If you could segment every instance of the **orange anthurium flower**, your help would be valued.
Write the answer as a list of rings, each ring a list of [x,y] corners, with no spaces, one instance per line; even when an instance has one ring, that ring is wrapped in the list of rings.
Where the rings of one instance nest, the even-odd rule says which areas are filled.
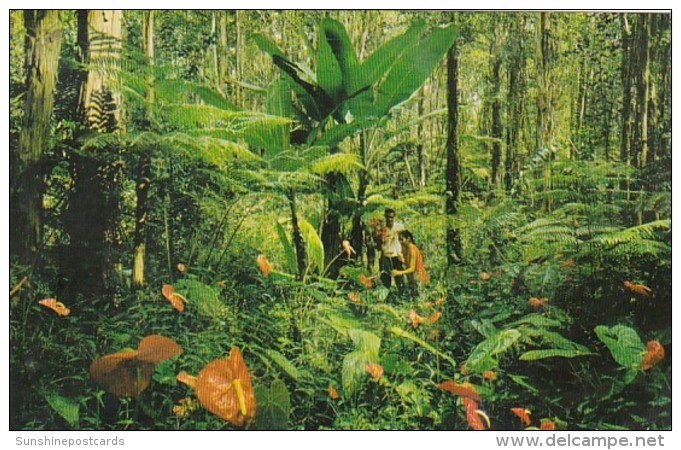
[[[165,298],[170,302],[174,309],[182,313],[184,309],[184,302],[187,301],[185,297],[177,293],[175,293],[173,287],[170,285],[164,284],[162,288],[162,293]]]
[[[562,268],[572,267],[574,264],[574,260],[572,259],[568,259],[559,266]]]
[[[44,299],[39,301],[39,304],[48,308],[52,310],[56,313],[61,316],[68,316],[70,313],[70,309],[68,308],[62,303],[53,298]]]
[[[482,417],[484,418],[489,428],[491,425],[488,416],[482,411],[478,410],[478,404],[473,400],[469,398],[464,398],[463,403],[466,411],[466,415],[467,421],[469,425],[472,429],[477,431],[484,430],[485,428],[482,421],[479,419]]]
[[[517,407],[515,408],[511,408],[511,412],[520,418],[523,422],[525,426],[529,426],[530,422],[531,422],[530,417],[529,417],[531,413],[529,410],[522,408]]]
[[[272,268],[265,255],[264,254],[260,254],[257,258],[257,264],[259,268],[264,275],[265,277],[269,276],[272,270]]]
[[[541,419],[541,424],[539,429],[542,430],[551,431],[555,430],[555,423],[552,421],[548,419]]]
[[[443,305],[445,301],[445,297],[443,296],[437,299],[435,303],[435,306],[439,306],[438,307]]]
[[[641,366],[641,369],[645,371],[649,369],[654,365],[660,362],[664,359],[665,355],[664,347],[657,341],[650,341],[646,343],[647,351],[644,361]]]
[[[436,328],[432,330],[429,336],[429,339],[432,340],[436,340],[438,339],[440,334],[440,330]]]
[[[497,379],[497,376],[495,372],[493,371],[483,371],[482,374],[482,378],[484,379],[493,381]]]
[[[541,298],[531,297],[528,301],[528,305],[535,307],[539,307],[548,302],[548,298],[546,297]]]
[[[421,323],[425,320],[417,314],[415,310],[410,310],[409,313],[409,318],[411,322],[413,328],[416,329],[420,323]]]
[[[339,395],[337,391],[334,387],[329,386],[328,389],[328,393],[330,398],[333,400],[337,399],[339,396]]]
[[[127,349],[96,359],[89,368],[90,377],[108,391],[117,397],[135,397],[148,387],[157,364],[164,360],[182,353],[182,349],[172,340],[158,335],[150,335],[141,340],[137,350]]]
[[[624,281],[624,286],[633,292],[637,293],[644,296],[648,296],[651,292],[651,289],[641,284],[632,284],[632,283],[628,281]]]
[[[364,369],[370,374],[373,379],[378,380],[383,376],[384,372],[384,370],[382,366],[378,364],[373,363],[364,366]]]
[[[222,280],[221,280],[217,282],[217,284],[218,286],[223,289],[227,287],[227,285],[226,281]]]
[[[199,372],[195,386],[196,395],[203,406],[210,412],[236,426],[243,426],[254,418],[256,405],[254,393],[247,368],[238,348],[233,347],[230,353],[229,359],[215,360],[209,363]]]
[[[342,247],[346,254],[348,258],[350,258],[352,254],[356,254],[356,253],[355,249],[351,246],[349,241],[347,240],[343,240],[342,243]]]
[[[484,281],[487,281],[491,279],[491,274],[487,272],[481,272],[479,276],[480,279]]]
[[[348,298],[355,304],[360,303],[360,298],[354,293],[351,292],[347,294]]]
[[[186,267],[185,264],[179,263],[176,267],[178,271],[182,273],[186,271]]]
[[[369,289],[372,288],[372,280],[365,275],[364,274],[360,274],[358,277],[359,281],[367,288]]]
[[[436,385],[437,388],[442,389],[456,395],[471,399],[477,402],[482,400],[481,398],[474,388],[474,386],[467,382],[459,384],[453,381],[447,381]]]
[[[183,371],[176,375],[176,380],[183,383],[192,388],[196,388],[197,377],[191,375],[184,371]]]
[[[423,304],[426,309],[429,309],[433,307],[434,306],[433,302],[427,302]]]
[[[427,318],[427,323],[429,324],[433,324],[437,322],[440,318],[442,315],[443,314],[439,311],[437,311]]]

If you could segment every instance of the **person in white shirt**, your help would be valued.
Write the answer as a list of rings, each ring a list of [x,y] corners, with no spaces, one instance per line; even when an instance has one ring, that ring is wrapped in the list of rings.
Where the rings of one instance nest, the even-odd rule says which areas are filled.
[[[401,257],[402,253],[402,247],[399,238],[399,232],[405,229],[403,223],[395,221],[396,215],[396,211],[390,208],[386,208],[384,212],[385,224],[381,237],[382,242],[381,249],[381,255],[379,264],[381,281],[385,287],[390,288],[392,284],[392,270],[400,271],[404,270],[404,265]],[[394,277],[396,286],[401,293],[404,288],[404,280],[403,276],[399,275]]]

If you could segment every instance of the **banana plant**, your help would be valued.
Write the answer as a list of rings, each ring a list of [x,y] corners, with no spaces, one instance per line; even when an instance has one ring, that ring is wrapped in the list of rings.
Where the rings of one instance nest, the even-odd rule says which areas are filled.
[[[423,21],[417,21],[404,33],[387,41],[361,62],[344,26],[336,20],[326,17],[318,25],[318,45],[315,51],[315,71],[288,59],[284,53],[274,42],[262,35],[256,35],[254,39],[259,48],[270,55],[274,64],[279,68],[284,79],[288,81],[300,107],[290,112],[300,127],[296,142],[309,145],[325,144],[331,153],[338,152],[337,145],[345,138],[379,125],[388,115],[392,108],[407,100],[424,83],[457,37],[457,29],[452,25],[429,29]],[[329,172],[326,176],[328,206],[322,237],[325,247],[337,247],[340,243],[341,218],[353,215],[353,228],[360,227],[361,208],[368,184],[366,148],[363,139],[359,150],[360,164],[358,189],[355,195],[343,173]],[[361,252],[361,233],[353,230],[353,246]],[[348,196],[352,196],[351,208],[347,209]],[[329,275],[337,273],[338,267],[332,269]]]

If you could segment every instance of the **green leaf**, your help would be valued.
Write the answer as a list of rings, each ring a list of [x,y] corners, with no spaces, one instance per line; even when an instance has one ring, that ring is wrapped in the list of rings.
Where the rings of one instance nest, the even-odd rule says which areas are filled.
[[[300,377],[300,374],[296,366],[292,363],[282,354],[276,350],[266,349],[264,351],[268,358],[274,362],[288,375],[295,381],[298,381]]]
[[[288,428],[288,423],[290,415],[290,396],[285,384],[280,380],[274,380],[269,389],[265,386],[259,385],[254,386],[254,391],[257,407],[257,411],[254,423],[253,428],[257,430],[284,430]]]
[[[483,371],[495,369],[498,365],[496,356],[504,353],[516,342],[520,339],[521,333],[515,329],[511,329],[498,332],[476,346],[466,362],[466,366],[470,373],[479,373]]]
[[[344,26],[339,22],[333,19],[327,17],[322,21],[321,28],[323,33],[324,39],[327,43],[337,62],[340,70],[342,89],[345,95],[349,95],[359,89],[361,86],[359,63],[357,55]]]
[[[307,245],[307,251],[311,264],[319,269],[320,273],[324,268],[324,248],[321,240],[314,227],[309,222],[302,218],[299,218],[298,220],[301,233]]]
[[[391,327],[390,330],[394,335],[408,339],[441,358],[451,363],[453,368],[456,368],[456,363],[452,358],[445,354],[439,351],[429,344],[423,340],[413,334],[402,329],[398,327]]]
[[[366,372],[364,368],[366,365],[376,362],[361,351],[357,350],[348,354],[343,358],[341,375],[342,379],[343,389],[349,394],[353,393],[358,387],[362,379],[366,377]]]
[[[368,358],[374,361],[378,360],[379,350],[381,343],[381,339],[373,333],[359,329],[348,329],[348,335],[354,344],[357,351],[363,352]]]
[[[404,42],[401,48],[395,48],[397,51],[389,65],[383,66],[381,73],[374,73],[375,67],[371,67],[372,73],[365,75],[365,80],[374,79],[378,82],[374,92],[374,98],[367,111],[366,105],[367,95],[360,95],[357,102],[349,102],[356,108],[351,110],[356,117],[363,117],[367,115],[384,116],[393,107],[409,98],[425,81],[457,38],[457,28],[451,24],[445,27],[436,28],[431,32],[420,39]],[[360,100],[364,100],[365,104],[361,105]],[[416,28],[414,34],[420,34]]]
[[[206,317],[217,319],[222,317],[226,312],[226,306],[220,300],[219,296],[220,292],[218,288],[213,287],[194,279],[186,278],[177,281],[173,286],[176,292],[187,298],[189,302],[198,306],[198,310],[200,314]]]
[[[581,356],[593,355],[594,353],[587,351],[586,353],[581,349],[557,349],[552,349],[533,350],[523,353],[519,358],[520,360],[527,361],[531,361],[555,357],[570,358]]]
[[[316,75],[318,84],[333,100],[337,101],[343,97],[343,83],[341,71],[338,61],[334,55],[325,35],[325,31],[322,25],[318,30],[318,47],[316,57]]]
[[[209,105],[225,110],[235,111],[238,109],[222,95],[214,90],[206,87],[195,87],[196,91],[203,102]]]
[[[59,414],[71,427],[78,427],[79,423],[79,404],[65,397],[52,393],[43,394],[45,399],[53,410]]]
[[[610,327],[599,325],[594,330],[600,340],[607,346],[616,362],[623,367],[638,368],[643,361],[646,350],[644,345],[636,331],[629,327],[622,325],[618,325]]]
[[[289,118],[293,117],[293,110],[290,85],[288,81],[284,79],[279,80],[271,83],[268,89],[266,104],[266,113],[275,116]],[[290,139],[290,123],[274,126],[269,132],[270,137],[269,141],[270,145],[266,149],[273,153],[285,150],[289,147]]]
[[[288,238],[288,236],[281,222],[278,221],[276,222],[277,234],[280,242],[283,248],[284,254],[286,261],[287,270],[292,273],[295,273],[297,269],[296,266],[296,260],[294,250],[292,245]]]

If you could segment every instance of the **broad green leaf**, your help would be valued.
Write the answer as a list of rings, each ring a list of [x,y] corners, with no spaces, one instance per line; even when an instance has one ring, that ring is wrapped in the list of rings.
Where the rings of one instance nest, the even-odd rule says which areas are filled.
[[[55,412],[56,412],[72,427],[78,427],[79,423],[79,404],[67,398],[57,394],[51,393],[45,393],[44,396],[45,399]]]
[[[644,345],[636,331],[629,327],[622,325],[618,325],[610,327],[599,325],[594,330],[600,340],[607,346],[616,362],[620,365],[625,367],[638,368],[643,361],[646,350]]]
[[[374,361],[378,360],[379,350],[381,343],[381,339],[373,333],[359,329],[348,329],[348,335],[354,344],[357,351],[363,352],[368,358]]]
[[[516,327],[520,325],[527,324],[532,325],[536,327],[557,327],[563,324],[559,321],[554,319],[550,319],[542,315],[538,314],[532,314],[523,317],[520,319],[510,323],[508,325],[512,327]]]
[[[338,64],[341,74],[342,89],[345,95],[349,95],[360,88],[360,76],[359,63],[357,55],[344,26],[339,22],[333,19],[327,17],[322,21],[321,28],[324,34],[324,39],[328,44]]]
[[[287,270],[293,273],[297,270],[296,265],[297,264],[293,247],[281,222],[278,221],[276,222],[277,234],[280,242],[283,248],[284,254],[286,261]]]
[[[523,353],[518,359],[525,361],[530,361],[543,359],[557,357],[567,358],[571,358],[581,356],[593,355],[595,353],[589,352],[590,351],[585,352],[581,349],[573,349],[569,350],[561,349],[544,349],[540,350],[534,350]]]
[[[196,89],[199,96],[203,102],[209,105],[225,110],[229,110],[234,111],[238,109],[222,95],[214,90],[204,87],[197,87]]]
[[[452,367],[456,367],[456,362],[452,358],[445,354],[439,351],[429,344],[420,338],[411,333],[404,330],[398,327],[391,327],[390,330],[395,335],[408,339],[434,354],[439,357],[447,361],[452,364]]]
[[[318,47],[316,57],[316,74],[318,85],[335,101],[339,101],[343,96],[343,84],[341,70],[338,61],[334,55],[325,35],[324,27],[320,26],[318,30]]]
[[[269,359],[276,363],[281,369],[295,381],[299,381],[300,374],[296,366],[292,363],[282,354],[276,350],[266,349],[265,353]]]
[[[265,386],[257,384],[254,388],[254,392],[256,400],[257,410],[253,424],[253,428],[257,430],[284,430],[288,428],[288,424],[290,413],[290,396],[285,384],[280,380],[274,380],[269,389]]]
[[[302,236],[306,243],[307,252],[310,259],[311,264],[319,269],[320,272],[324,269],[324,248],[321,240],[314,227],[309,222],[302,218],[299,218],[298,220]]]
[[[330,172],[347,172],[351,169],[359,169],[363,167],[359,164],[357,155],[352,153],[335,153],[320,158],[310,163],[309,168],[311,172],[320,175],[326,174]]]
[[[520,339],[521,333],[515,329],[511,329],[498,332],[476,346],[466,362],[467,369],[472,373],[477,373],[488,370],[492,370],[498,366],[497,356],[505,352],[516,342]]]
[[[375,363],[378,359],[371,359],[364,351],[356,350],[344,356],[342,364],[342,373],[341,371],[343,388],[347,393],[351,393],[355,391],[359,385],[360,381],[367,376],[367,374],[364,367],[369,364]]]

